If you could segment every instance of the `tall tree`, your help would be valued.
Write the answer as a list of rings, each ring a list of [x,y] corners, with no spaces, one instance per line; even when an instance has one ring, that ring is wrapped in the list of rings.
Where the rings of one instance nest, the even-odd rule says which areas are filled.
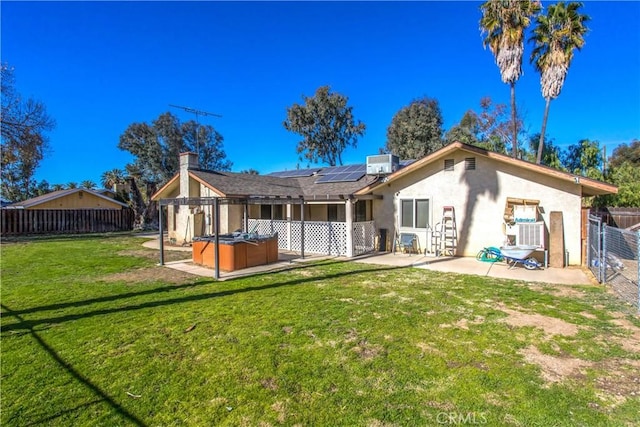
[[[613,150],[613,152],[609,160],[609,166],[614,168],[626,162],[628,162],[632,165],[636,167],[640,167],[640,140],[635,139],[629,144],[621,144]]]
[[[182,124],[181,128],[186,147],[191,151],[198,153],[199,163],[202,168],[209,170],[225,171],[231,170],[232,162],[227,159],[223,146],[224,137],[210,125],[200,125],[196,122],[191,120]]]
[[[0,164],[1,176],[0,195],[4,198],[14,202],[24,200],[34,195],[36,191],[36,184],[33,178],[36,169],[43,158],[48,148],[48,137],[45,133],[55,129],[55,120],[49,116],[43,103],[30,98],[25,101],[15,89],[15,80],[12,67],[7,64],[0,65],[1,74],[0,78],[2,95],[0,120],[1,126],[1,159]]]
[[[583,139],[577,143],[569,146],[563,154],[563,163],[568,171],[575,174],[595,179],[603,179],[602,169],[603,159],[600,147],[598,141],[591,141],[587,139]]]
[[[511,124],[506,104],[494,103],[490,97],[483,97],[480,101],[480,111],[476,112],[472,110],[468,110],[464,115],[460,122],[452,127],[447,133],[446,138],[448,142],[460,141],[473,145],[479,146],[488,150],[505,154],[507,153],[507,147],[512,137],[511,132]],[[522,129],[522,119],[517,116],[518,129]]]
[[[89,189],[94,189],[97,187],[96,183],[90,180],[85,180],[80,183],[80,188]]]
[[[103,188],[112,189],[115,184],[121,184],[125,182],[125,173],[121,169],[115,168],[111,170],[105,172],[101,176],[101,183]]]
[[[545,138],[548,142],[544,145],[541,162],[537,162],[559,170],[566,170],[562,162],[560,149],[554,143],[553,139]],[[541,139],[539,134],[534,134],[529,139],[529,147],[532,153],[529,157],[525,157],[525,160],[532,162],[536,162],[536,159],[538,151],[538,144],[540,143]]]
[[[630,160],[623,160],[622,162],[611,168],[607,175],[607,181],[608,181],[618,186],[618,193],[614,195],[598,196],[594,201],[594,206],[625,207],[636,207],[640,206],[640,168]]]
[[[385,151],[396,155],[404,159],[416,159],[421,158],[443,146],[443,120],[441,111],[437,100],[426,97],[411,101],[407,106],[400,109],[393,118],[387,130],[387,139],[385,147]]]
[[[146,123],[132,123],[120,137],[118,148],[130,152],[134,157],[134,162],[125,166],[127,179],[131,193],[131,202],[137,217],[135,225],[139,228],[155,228],[157,221],[157,208],[155,203],[149,200],[157,188],[175,175],[179,169],[179,153],[186,151],[198,152],[200,166],[205,169],[230,170],[232,163],[226,157],[223,147],[223,137],[210,126],[202,126],[192,121],[183,124],[170,111],[162,114],[150,124]]]
[[[537,154],[536,162],[541,163],[544,145],[544,138],[547,124],[550,102],[559,96],[568,72],[575,50],[580,50],[585,44],[584,37],[588,30],[585,24],[590,18],[578,12],[583,3],[573,2],[567,4],[563,1],[547,7],[547,13],[538,15],[531,39],[534,43],[534,49],[531,55],[531,61],[541,76],[540,80],[542,95],[546,102]]]
[[[475,145],[479,142],[477,137],[478,129],[478,125],[477,114],[471,110],[467,110],[459,122],[453,126],[445,133],[445,143],[448,144],[455,142],[460,142],[471,145]]]
[[[364,123],[355,120],[353,114],[353,107],[347,105],[348,98],[338,93],[332,93],[329,86],[323,86],[318,88],[312,97],[303,96],[304,104],[294,104],[287,108],[287,118],[283,123],[284,129],[299,134],[303,139],[298,142],[297,151],[300,156],[313,163],[323,162],[333,166],[342,163],[342,153],[347,146],[356,147],[358,137],[364,135],[366,127]]]
[[[495,58],[501,74],[502,81],[510,85],[511,91],[512,140],[512,154],[515,159],[518,155],[518,127],[516,107],[515,84],[522,74],[522,59],[524,51],[524,32],[531,22],[531,18],[537,14],[541,8],[540,2],[536,0],[489,0],[481,5],[482,16],[480,22],[481,33],[487,35],[483,40],[483,45],[489,47]]]

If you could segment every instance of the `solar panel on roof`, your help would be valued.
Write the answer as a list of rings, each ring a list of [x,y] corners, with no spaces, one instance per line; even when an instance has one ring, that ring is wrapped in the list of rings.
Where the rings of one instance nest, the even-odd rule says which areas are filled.
[[[321,176],[316,182],[317,183],[342,182],[353,182],[357,181],[362,178],[365,174],[365,172],[359,172],[348,172],[334,173]]]
[[[337,174],[353,172],[361,172],[366,173],[366,165],[362,164],[354,164],[356,165],[337,166],[329,167],[322,169],[318,172],[318,175],[324,175]]]
[[[270,176],[283,178],[294,177],[304,177],[311,176],[320,170],[320,168],[308,168],[306,169],[300,169],[285,171],[280,171],[271,173],[265,176]]]

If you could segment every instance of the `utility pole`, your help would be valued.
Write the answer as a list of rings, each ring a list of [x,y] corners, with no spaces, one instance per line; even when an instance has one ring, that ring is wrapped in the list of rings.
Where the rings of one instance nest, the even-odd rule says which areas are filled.
[[[170,107],[178,108],[190,113],[194,114],[196,118],[196,122],[197,126],[195,131],[196,135],[196,152],[199,157],[199,147],[198,134],[199,122],[198,118],[200,115],[203,116],[222,117],[222,115],[217,114],[209,112],[188,107],[181,106],[169,104]]]

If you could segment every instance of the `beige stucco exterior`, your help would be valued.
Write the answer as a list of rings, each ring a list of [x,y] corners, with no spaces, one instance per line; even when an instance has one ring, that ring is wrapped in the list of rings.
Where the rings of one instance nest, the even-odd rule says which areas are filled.
[[[581,186],[552,176],[523,170],[516,165],[458,150],[441,159],[436,160],[373,191],[374,194],[382,195],[384,199],[374,201],[374,217],[378,228],[387,228],[392,236],[397,232],[412,232],[418,236],[420,246],[423,250],[429,247],[430,236],[427,229],[399,228],[399,204],[401,199],[429,199],[429,222],[432,226],[442,220],[443,206],[454,206],[458,239],[456,255],[473,256],[485,246],[500,246],[506,239],[503,216],[507,197],[540,200],[540,220],[544,221],[548,233],[549,213],[553,211],[563,211],[564,244],[569,256],[569,264],[580,265],[581,249]],[[465,158],[475,158],[475,170],[465,170]],[[444,171],[444,159],[454,159],[453,171]],[[547,249],[549,244],[547,236]]]

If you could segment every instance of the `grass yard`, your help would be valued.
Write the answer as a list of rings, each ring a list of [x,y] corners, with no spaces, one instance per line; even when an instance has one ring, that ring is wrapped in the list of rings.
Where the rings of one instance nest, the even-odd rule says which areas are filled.
[[[640,410],[640,322],[633,309],[622,305],[599,286],[551,286],[403,268],[366,265],[332,260],[283,271],[221,282],[191,276],[157,266],[157,251],[142,248],[142,239],[123,236],[48,239],[2,245],[1,425],[6,426],[49,425],[158,426],[181,425],[273,425],[388,426],[462,424],[529,426],[637,426]]]

